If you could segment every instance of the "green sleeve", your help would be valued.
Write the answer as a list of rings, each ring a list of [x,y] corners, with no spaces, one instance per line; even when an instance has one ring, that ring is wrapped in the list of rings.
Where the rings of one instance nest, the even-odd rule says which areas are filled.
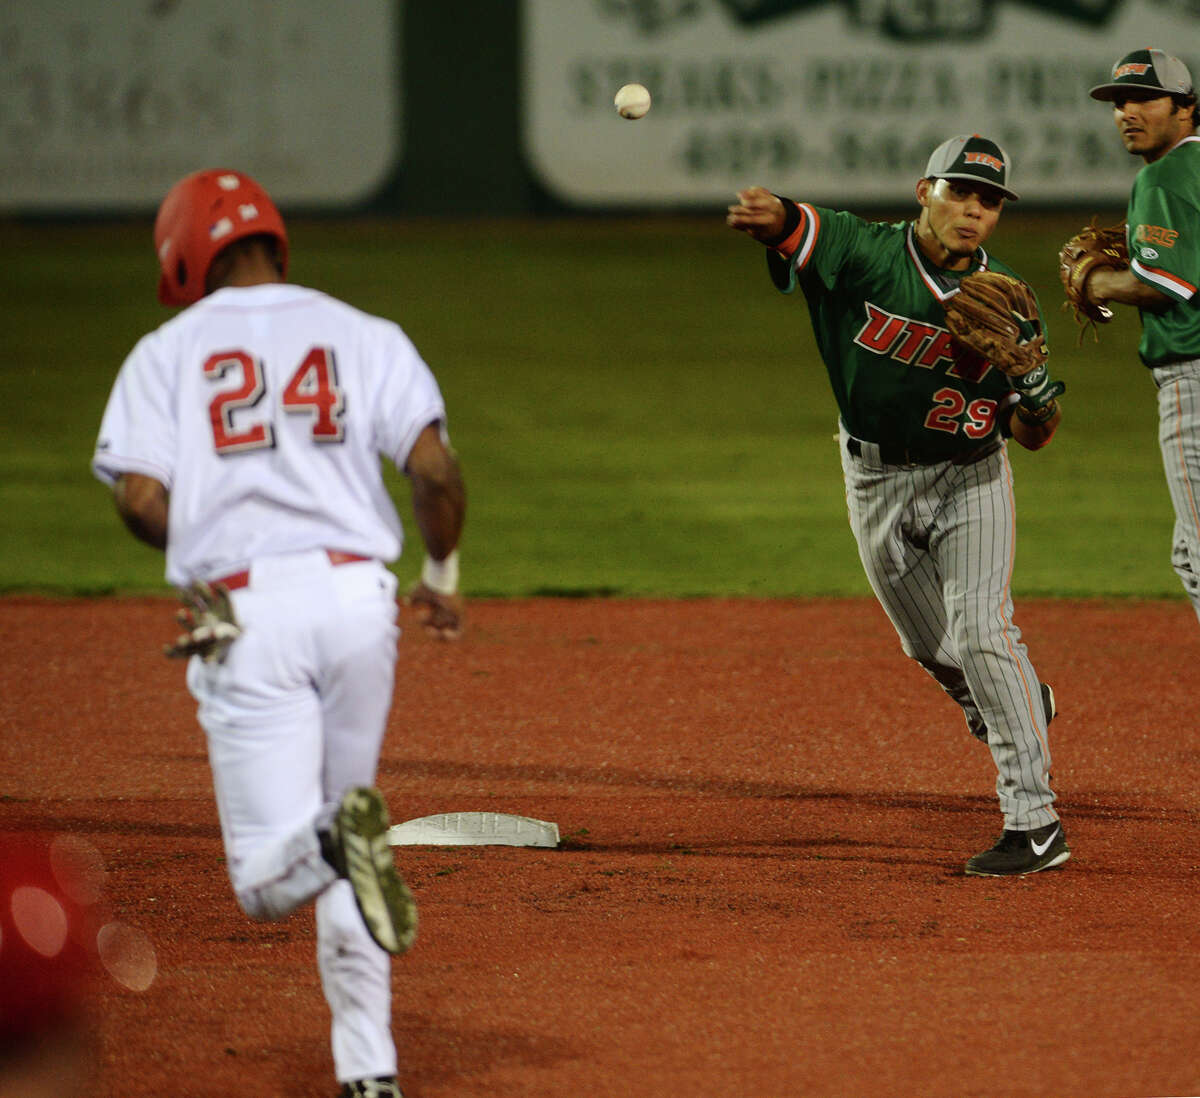
[[[1167,187],[1152,186],[1135,190],[1128,216],[1131,268],[1140,280],[1178,301],[1189,301],[1196,292],[1200,262],[1200,213],[1194,204]]]
[[[862,246],[869,234],[867,224],[853,214],[797,202],[800,218],[791,239],[795,246],[786,257],[777,250],[769,250],[767,254],[768,270],[773,282],[781,292],[791,293],[801,281],[811,285],[818,284],[831,291],[846,267],[870,258],[870,252]]]

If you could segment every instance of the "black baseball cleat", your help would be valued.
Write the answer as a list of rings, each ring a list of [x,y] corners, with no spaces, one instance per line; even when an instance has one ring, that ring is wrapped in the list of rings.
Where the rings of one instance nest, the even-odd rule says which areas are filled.
[[[1052,721],[1057,714],[1056,701],[1053,689],[1049,684],[1042,682],[1040,688],[1044,711],[1045,721],[1047,725]]]
[[[368,1079],[355,1080],[344,1084],[340,1093],[340,1098],[403,1098],[396,1077],[391,1076]]]
[[[965,868],[966,875],[995,876],[1020,876],[1059,866],[1071,857],[1061,823],[1057,821],[1044,827],[1028,831],[1005,830],[994,847],[969,859]]]
[[[1047,683],[1041,681],[1040,686],[1041,697],[1044,711],[1045,723],[1047,727],[1057,714],[1056,698],[1052,687]],[[1048,780],[1053,780],[1052,774],[1047,774]]]
[[[339,874],[350,882],[360,913],[371,936],[381,948],[392,954],[403,954],[413,945],[417,930],[417,910],[415,900],[396,868],[388,837],[389,821],[386,807],[379,791],[370,787],[357,787],[346,792],[332,821],[328,835],[322,844],[326,858]],[[400,1092],[381,1090],[381,1096]],[[373,1086],[377,1080],[366,1080]]]

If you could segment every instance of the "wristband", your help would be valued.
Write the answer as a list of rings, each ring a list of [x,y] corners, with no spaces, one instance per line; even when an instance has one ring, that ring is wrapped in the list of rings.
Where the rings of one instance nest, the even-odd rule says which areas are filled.
[[[1015,410],[1017,417],[1023,422],[1031,426],[1039,426],[1049,421],[1056,413],[1058,409],[1057,400],[1053,399],[1037,408],[1031,408],[1019,402]]]
[[[457,593],[459,577],[459,562],[457,549],[450,552],[443,561],[437,561],[427,555],[424,562],[421,575],[421,583],[439,594],[449,596]]]
[[[1066,391],[1066,385],[1060,381],[1052,381],[1044,363],[1025,374],[1012,379],[1013,388],[1017,391],[1020,406],[1035,412],[1052,402]]]
[[[782,203],[785,215],[784,227],[778,235],[761,241],[768,248],[777,249],[784,245],[795,232],[803,220],[800,208],[793,200],[776,195]]]
[[[1021,392],[1017,405],[1035,413],[1042,408],[1055,402],[1066,390],[1065,384],[1060,381],[1052,381],[1031,392]]]

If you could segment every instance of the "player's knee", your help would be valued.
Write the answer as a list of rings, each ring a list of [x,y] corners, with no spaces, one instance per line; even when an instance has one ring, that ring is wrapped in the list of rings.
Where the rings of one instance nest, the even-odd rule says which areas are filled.
[[[1002,616],[991,604],[972,599],[963,598],[958,604],[947,606],[947,631],[956,652],[965,659],[968,655],[999,651],[1003,646],[1004,629],[997,629],[997,622]]]
[[[280,880],[264,880],[260,877],[234,873],[231,877],[234,893],[240,908],[251,919],[257,922],[271,922],[280,920],[290,915],[297,905],[295,898],[291,891]]]
[[[905,653],[908,657],[916,662],[927,672],[941,683],[949,670],[954,665],[950,656],[940,648],[933,648],[910,641],[905,641],[902,646]]]
[[[257,922],[273,922],[285,917],[289,912],[281,909],[277,904],[272,903],[269,895],[265,890],[253,888],[235,888],[235,895],[238,903],[243,912],[251,919]]]

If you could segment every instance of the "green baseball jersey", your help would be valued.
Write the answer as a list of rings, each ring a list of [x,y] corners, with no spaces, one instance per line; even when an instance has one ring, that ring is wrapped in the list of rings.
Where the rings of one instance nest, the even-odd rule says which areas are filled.
[[[978,248],[968,271],[950,271],[935,266],[918,247],[912,224],[868,222],[852,214],[800,203],[801,223],[784,247],[790,252],[768,251],[768,267],[778,289],[789,293],[799,286],[807,300],[816,342],[830,379],[843,423],[853,436],[909,455],[909,461],[933,463],[991,443],[1000,434],[1000,412],[1016,399],[1008,377],[979,356],[954,342],[945,326],[945,303],[957,292],[962,276],[984,268],[1014,273]]]
[[[1131,268],[1138,278],[1172,299],[1173,304],[1160,314],[1142,309],[1143,332],[1138,353],[1148,367],[1200,357],[1200,299],[1195,295],[1200,278],[1200,136],[1187,137],[1163,157],[1142,167],[1134,181],[1127,212],[1127,229]]]

